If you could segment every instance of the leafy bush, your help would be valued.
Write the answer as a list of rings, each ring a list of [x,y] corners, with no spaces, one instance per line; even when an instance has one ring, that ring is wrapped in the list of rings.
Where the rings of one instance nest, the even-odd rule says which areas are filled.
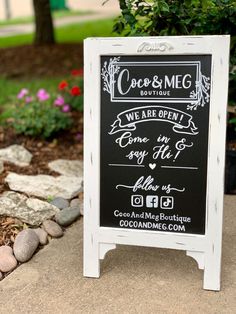
[[[83,111],[83,105],[82,87],[83,79],[83,69],[73,69],[68,80],[61,81],[58,86],[55,86],[55,94],[51,95],[44,89],[39,90],[36,95],[30,95],[29,90],[24,88],[17,94],[17,102],[13,109],[5,110],[0,116],[0,123],[4,123],[4,121],[10,122],[10,123],[17,133],[37,137],[49,138],[59,131],[67,129],[72,126],[72,117],[75,116],[71,111]],[[78,141],[82,140],[82,133],[77,133],[76,138]]]
[[[230,103],[236,103],[236,0],[146,0],[120,0],[121,15],[116,21],[112,30],[119,34],[127,36],[145,36],[184,35],[229,34],[231,35],[230,68],[229,97]]]
[[[49,138],[57,132],[61,130],[64,130],[70,127],[72,123],[72,121],[69,114],[67,105],[60,107],[53,104],[50,96],[45,89],[40,89],[35,97],[29,95],[29,91],[26,89],[22,89],[18,95],[18,102],[14,109],[11,113],[12,121],[12,125],[18,134],[31,135],[29,136],[38,137]]]

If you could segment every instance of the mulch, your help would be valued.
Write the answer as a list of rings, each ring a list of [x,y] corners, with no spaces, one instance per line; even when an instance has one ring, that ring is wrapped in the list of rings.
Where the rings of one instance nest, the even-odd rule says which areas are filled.
[[[83,66],[83,44],[56,44],[54,45],[32,46],[22,46],[10,48],[4,48],[0,49],[0,72],[1,76],[11,79],[20,79],[36,77],[36,78],[47,77],[67,76],[73,68],[78,68]]]
[[[50,46],[26,46],[0,49],[0,75],[8,79],[39,78],[49,77],[67,76],[73,68],[80,68],[83,63],[83,44],[62,44]],[[70,130],[59,133],[56,137],[49,140],[38,139],[16,134],[13,129],[0,127],[0,148],[4,148],[14,144],[22,145],[32,153],[33,157],[30,166],[26,167],[18,167],[9,163],[4,163],[4,171],[0,176],[0,194],[9,189],[4,180],[9,172],[15,172],[19,174],[34,175],[41,174],[45,174],[57,176],[58,174],[50,170],[47,165],[50,161],[57,159],[67,159],[74,160],[83,158],[83,141],[78,139],[76,135],[83,132],[83,113],[73,113],[74,127]],[[17,234],[24,228],[24,224],[17,219],[10,217],[6,217],[0,216],[0,245],[8,245],[13,246],[14,240]]]

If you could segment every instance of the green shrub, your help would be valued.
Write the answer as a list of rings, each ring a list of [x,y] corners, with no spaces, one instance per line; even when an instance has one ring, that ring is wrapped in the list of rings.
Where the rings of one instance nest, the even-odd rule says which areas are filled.
[[[12,125],[16,132],[16,133],[21,134],[37,137],[48,138],[50,137],[59,131],[67,129],[71,126],[72,122],[68,111],[68,107],[59,107],[54,104],[51,99],[49,94],[43,89],[39,90],[36,97],[28,96],[28,89],[22,89],[18,96],[18,102],[15,107],[11,112],[11,117]]]
[[[231,34],[230,64],[229,91],[229,97],[230,103],[236,104],[236,0],[120,0],[121,14],[116,21],[112,30],[119,34],[127,36],[152,36],[175,35],[204,35],[208,34],[212,35]]]

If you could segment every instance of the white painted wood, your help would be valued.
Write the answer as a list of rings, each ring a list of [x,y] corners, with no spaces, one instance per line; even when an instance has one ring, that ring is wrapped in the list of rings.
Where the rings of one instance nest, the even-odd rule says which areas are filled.
[[[229,49],[229,36],[187,36],[183,37],[157,37],[101,38],[85,39],[85,75],[84,88],[85,92],[84,99],[84,141],[85,145],[84,166],[84,258],[84,276],[93,277],[100,277],[99,258],[103,258],[106,252],[117,244],[139,245],[145,246],[186,250],[188,255],[196,260],[200,269],[204,269],[204,289],[220,290],[220,279],[221,255],[224,176],[226,115],[228,75]],[[157,55],[212,54],[212,68],[210,110],[209,142],[208,155],[206,217],[206,234],[202,235],[173,233],[100,227],[99,221],[100,211],[100,181],[100,83],[100,55]]]
[[[100,106],[98,97],[99,93],[99,85],[96,78],[99,77],[99,67],[98,56],[94,57],[93,54],[94,43],[91,41],[86,41],[84,45],[85,53],[87,57],[84,64],[85,77],[84,78],[84,96],[86,100],[85,102],[84,119],[84,135],[85,139],[84,150],[84,177],[86,178],[84,181],[84,276],[91,277],[100,277],[99,252],[99,241],[97,234],[99,223],[99,188],[100,184],[99,179],[99,132],[100,128],[99,123],[99,110]]]
[[[191,257],[197,262],[198,266],[198,268],[203,270],[205,265],[205,254],[204,252],[192,251],[188,251],[187,250],[186,255]]]
[[[222,235],[223,213],[224,178],[225,154],[226,125],[227,111],[228,70],[229,62],[229,38],[219,37],[212,45],[214,50],[212,54],[213,59],[212,63],[212,80],[210,108],[209,148],[208,155],[208,171],[207,194],[207,216],[206,235],[207,245],[205,255],[204,284],[204,289],[215,290],[220,290],[221,257]]]
[[[100,243],[100,250],[99,255],[100,259],[104,259],[105,256],[107,252],[116,248],[116,244],[102,243]]]
[[[200,251],[203,247],[205,251],[206,241],[205,236],[199,235],[171,233],[166,232],[150,231],[142,230],[126,229],[116,228],[100,227],[98,236],[100,242],[104,242],[111,243],[123,244],[152,247],[166,248],[193,251],[193,250]]]

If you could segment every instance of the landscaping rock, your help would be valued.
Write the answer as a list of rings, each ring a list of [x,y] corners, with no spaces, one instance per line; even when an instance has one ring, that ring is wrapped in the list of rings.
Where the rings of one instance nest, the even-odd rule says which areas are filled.
[[[80,208],[80,213],[83,217],[84,213],[84,204],[82,200],[81,199]]]
[[[34,176],[24,175],[19,175],[15,173],[9,173],[5,180],[8,184],[11,190],[22,192],[27,194],[32,195],[46,199],[50,196],[51,197],[56,197],[60,196],[66,199],[71,199],[76,196],[77,196],[81,189],[82,177],[73,177],[63,176],[55,177],[47,175],[38,175]]]
[[[59,159],[53,161],[48,164],[48,167],[52,170],[61,174],[62,175],[69,176],[82,177],[83,175],[83,162],[80,160],[69,160]]]
[[[79,199],[80,198],[76,198],[72,200],[71,199],[70,206],[71,207],[78,206],[80,209],[80,214],[83,215],[83,206],[84,208],[83,204],[83,200]]]
[[[2,280],[3,276],[3,275],[0,271],[0,282]]]
[[[58,213],[55,215],[55,219],[58,224],[62,226],[67,226],[69,225],[77,219],[80,215],[80,210],[79,206],[74,206],[76,207],[69,207],[62,210]]]
[[[65,199],[61,197],[57,197],[55,198],[49,203],[55,206],[60,209],[63,209],[69,207],[69,203],[68,200]]]
[[[9,246],[1,246],[0,249],[0,273],[3,272],[9,272],[13,270],[17,265],[17,261],[13,254],[13,251],[11,247]]]
[[[38,229],[33,229],[33,230],[37,235],[39,239],[40,244],[42,245],[46,245],[48,242],[48,236],[47,232],[44,229],[40,228],[36,228]]]
[[[32,154],[22,146],[20,145],[12,145],[6,148],[0,149],[0,160],[3,161],[10,162],[18,166],[24,167],[29,165],[31,161],[32,157]]]
[[[16,237],[13,248],[14,254],[16,258],[19,262],[27,262],[32,256],[37,248],[39,244],[39,238],[35,232],[31,229],[26,229],[22,231],[21,231]]]
[[[0,159],[0,174],[3,173],[4,169],[4,165],[2,161]]]
[[[9,191],[11,192],[5,192],[0,199],[0,215],[10,216],[11,217],[15,217],[28,224],[36,226],[40,225],[44,220],[52,218],[59,210],[57,207],[52,205],[45,201],[40,200],[35,198],[28,198],[24,195],[15,192]]]
[[[13,255],[13,251],[11,247],[7,246],[1,246],[0,249],[0,275],[2,271],[3,272],[8,272],[13,270],[17,265],[17,261]]]
[[[0,255],[3,254],[13,255],[13,250],[10,246],[4,245],[2,246],[0,246]]]
[[[78,198],[74,198],[76,199],[72,199],[70,203],[70,207],[80,206],[80,199]]]
[[[51,220],[45,220],[42,225],[44,229],[47,233],[53,237],[57,238],[62,236],[63,234],[63,232],[60,226],[55,222]]]
[[[17,264],[17,260],[16,259],[13,255],[7,254],[1,254],[0,257],[0,271],[3,272],[9,272],[16,268]]]

